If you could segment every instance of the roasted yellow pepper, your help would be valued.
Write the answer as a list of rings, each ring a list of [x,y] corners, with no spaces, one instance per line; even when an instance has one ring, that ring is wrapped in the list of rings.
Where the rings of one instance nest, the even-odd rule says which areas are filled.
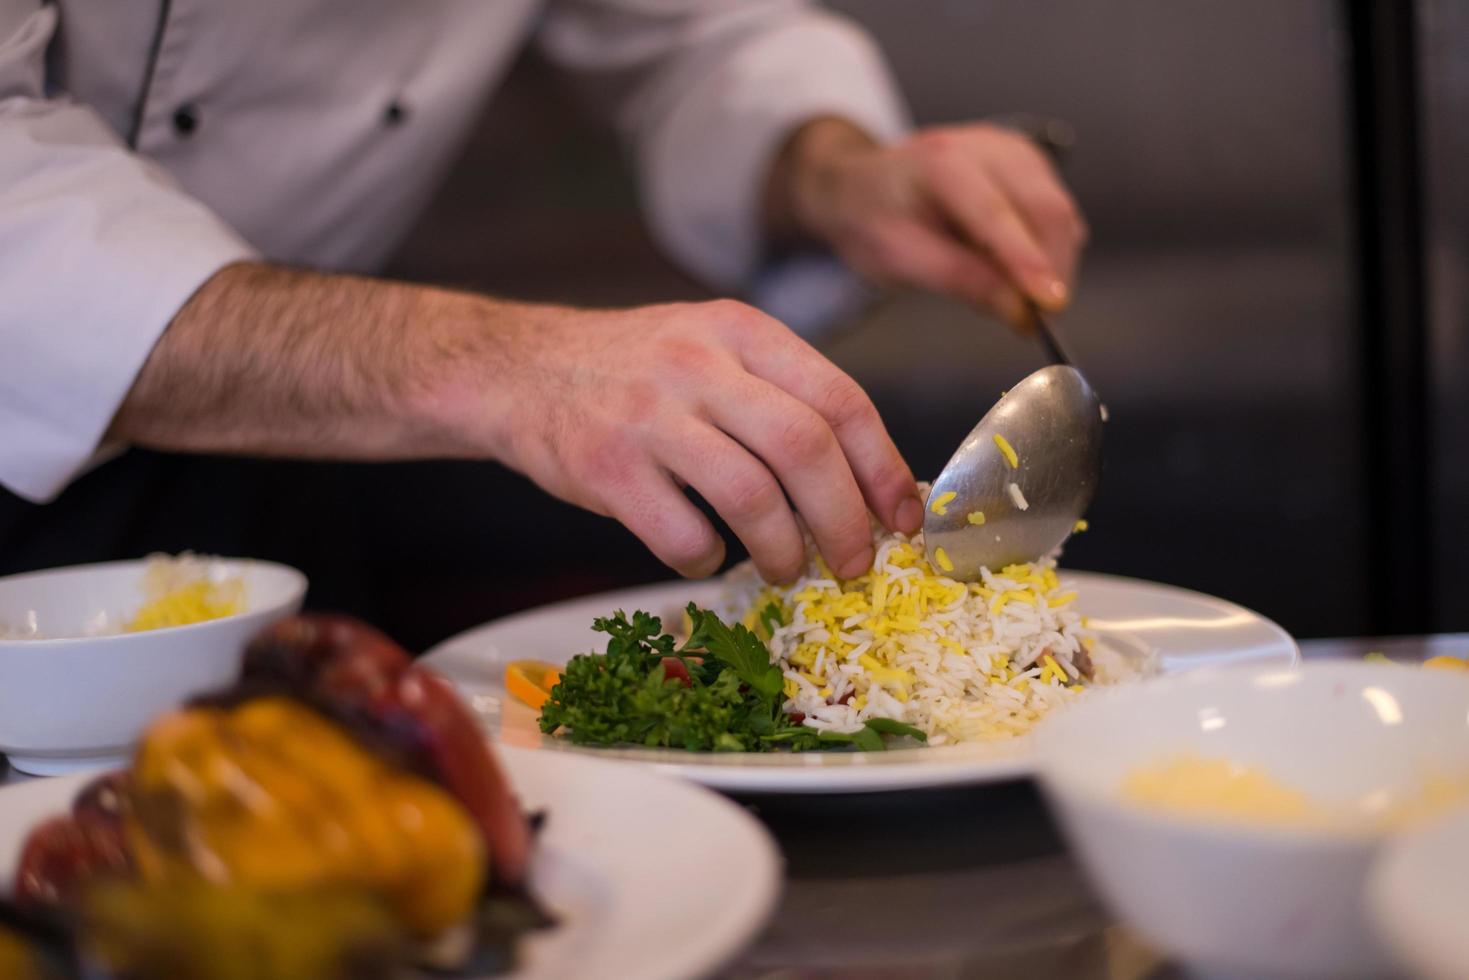
[[[146,733],[133,763],[135,806],[127,829],[140,871],[147,880],[198,880],[289,892],[316,888],[361,887],[379,896],[411,935],[431,938],[465,918],[481,892],[487,865],[482,839],[465,808],[439,786],[396,767],[360,746],[343,728],[299,702],[283,697],[266,697],[231,708],[192,708],[160,718]]]
[[[394,966],[404,961],[400,930],[385,907],[369,895],[341,891],[261,892],[239,887],[219,888],[203,881],[175,882],[165,889],[117,880],[95,884],[80,904],[87,957],[104,966],[107,976],[163,978],[184,980],[361,980],[365,977],[404,976]]]

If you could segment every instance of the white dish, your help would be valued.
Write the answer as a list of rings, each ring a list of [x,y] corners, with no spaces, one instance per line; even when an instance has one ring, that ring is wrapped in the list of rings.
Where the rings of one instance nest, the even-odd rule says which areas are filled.
[[[1153,680],[1080,702],[1043,723],[1036,733],[1038,779],[1105,902],[1157,947],[1207,972],[1256,977],[1341,977],[1383,975],[1390,964],[1368,925],[1362,889],[1387,833],[1366,828],[1312,831],[1216,821],[1153,811],[1124,799],[1119,788],[1129,772],[1183,753],[1220,758],[1261,770],[1319,804],[1364,812],[1422,794],[1427,778],[1462,777],[1469,762],[1469,678],[1407,666],[1340,661],[1308,663],[1301,671],[1213,671]]]
[[[1030,739],[871,753],[843,752],[789,754],[695,753],[673,750],[581,748],[540,733],[535,712],[506,694],[503,685],[504,666],[515,659],[537,659],[561,664],[577,653],[603,649],[605,639],[590,628],[593,619],[619,609],[653,611],[674,622],[687,601],[708,605],[718,600],[722,587],[718,581],[690,582],[681,581],[585,597],[517,614],[467,632],[436,647],[422,661],[456,683],[499,744],[535,750],[569,751],[642,763],[725,791],[811,793],[882,791],[1009,780],[1032,772]],[[1221,663],[1291,666],[1299,659],[1296,644],[1279,626],[1235,604],[1187,590],[1111,576],[1075,572],[1062,574],[1063,583],[1079,592],[1078,609],[1089,616],[1103,643],[1132,657],[1157,656],[1164,673]]]
[[[85,636],[100,624],[124,622],[142,603],[145,561],[121,561],[49,570],[0,578],[0,624],[60,639],[0,639],[0,750],[16,768],[28,773],[48,775],[115,764],[124,759],[144,726],[155,715],[198,693],[227,685],[237,676],[243,649],[251,637],[272,622],[299,609],[307,587],[306,578],[293,568],[264,561],[223,559],[226,573],[244,578],[246,609],[241,613],[191,625],[140,632]]]
[[[547,816],[532,868],[532,888],[560,921],[555,928],[527,937],[520,967],[496,980],[559,980],[563,978],[673,980],[707,975],[726,963],[756,935],[779,898],[780,858],[769,833],[743,809],[706,790],[632,768],[601,766],[573,756],[534,755],[513,750],[500,752],[510,778],[527,810],[544,810]],[[38,820],[67,810],[76,792],[91,777],[78,774],[0,788],[0,884],[8,892],[25,835]]]
[[[1462,980],[1469,975],[1469,809],[1391,843],[1380,860],[1369,885],[1369,903],[1379,935],[1412,973],[1430,980]]]

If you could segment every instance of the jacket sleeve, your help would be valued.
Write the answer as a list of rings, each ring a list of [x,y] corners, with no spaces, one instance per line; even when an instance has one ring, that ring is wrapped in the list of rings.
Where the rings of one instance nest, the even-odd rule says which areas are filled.
[[[33,0],[0,0],[0,298],[0,484],[37,503],[52,498],[91,461],[111,420],[161,333],[193,292],[220,267],[254,255],[249,246],[209,210],[183,192],[161,169],[132,152],[95,111],[46,89],[44,57],[57,25],[56,7]]]
[[[829,263],[805,261],[780,268],[764,260],[760,230],[760,196],[766,173],[784,139],[801,123],[826,114],[847,118],[884,142],[901,136],[908,127],[906,112],[881,55],[869,37],[851,22],[800,0],[562,0],[551,7],[539,39],[552,61],[579,74],[594,101],[608,113],[631,150],[637,166],[644,209],[656,239],[687,268],[715,288],[793,308],[771,311],[811,327],[850,303],[852,284]]]

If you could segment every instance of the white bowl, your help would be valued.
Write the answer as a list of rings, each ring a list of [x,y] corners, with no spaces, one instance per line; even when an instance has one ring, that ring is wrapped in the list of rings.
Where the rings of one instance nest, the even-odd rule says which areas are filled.
[[[1368,894],[1378,932],[1404,965],[1415,975],[1434,980],[1462,980],[1469,975],[1469,811],[1462,811],[1390,843],[1373,873]]]
[[[1372,830],[1315,832],[1226,822],[1151,811],[1124,798],[1119,788],[1130,771],[1184,753],[1223,758],[1257,768],[1322,804],[1348,806],[1390,802],[1423,789],[1423,779],[1469,765],[1469,677],[1390,664],[1335,662],[1309,664],[1299,671],[1208,671],[1099,692],[1047,720],[1035,733],[1039,779],[1074,848],[1078,851],[1099,893],[1112,910],[1162,950],[1207,973],[1256,977],[1338,977],[1378,975],[1389,970],[1389,958],[1371,933],[1363,895],[1365,881],[1386,835]]]
[[[241,613],[191,625],[133,633],[85,636],[101,622],[124,622],[142,602],[145,561],[123,561],[63,568],[0,578],[0,625],[64,639],[0,639],[0,749],[16,769],[42,776],[112,764],[124,760],[147,721],[195,694],[230,684],[238,675],[242,651],[251,637],[272,622],[299,609],[308,583],[297,570],[271,562],[223,559],[227,572],[244,578],[246,610]]]

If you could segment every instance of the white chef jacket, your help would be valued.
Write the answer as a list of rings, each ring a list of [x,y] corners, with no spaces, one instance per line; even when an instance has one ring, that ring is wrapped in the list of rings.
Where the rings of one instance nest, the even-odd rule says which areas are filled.
[[[516,50],[534,34],[552,61],[587,78],[635,158],[646,215],[657,238],[682,263],[721,291],[749,293],[762,270],[758,231],[759,184],[780,140],[802,121],[826,113],[848,117],[880,138],[894,138],[906,125],[900,101],[874,44],[852,23],[794,0],[0,0],[0,483],[29,500],[50,500],[86,465],[151,349],[177,310],[211,274],[232,261],[257,257],[339,270],[372,271],[386,257],[429,198]]]

